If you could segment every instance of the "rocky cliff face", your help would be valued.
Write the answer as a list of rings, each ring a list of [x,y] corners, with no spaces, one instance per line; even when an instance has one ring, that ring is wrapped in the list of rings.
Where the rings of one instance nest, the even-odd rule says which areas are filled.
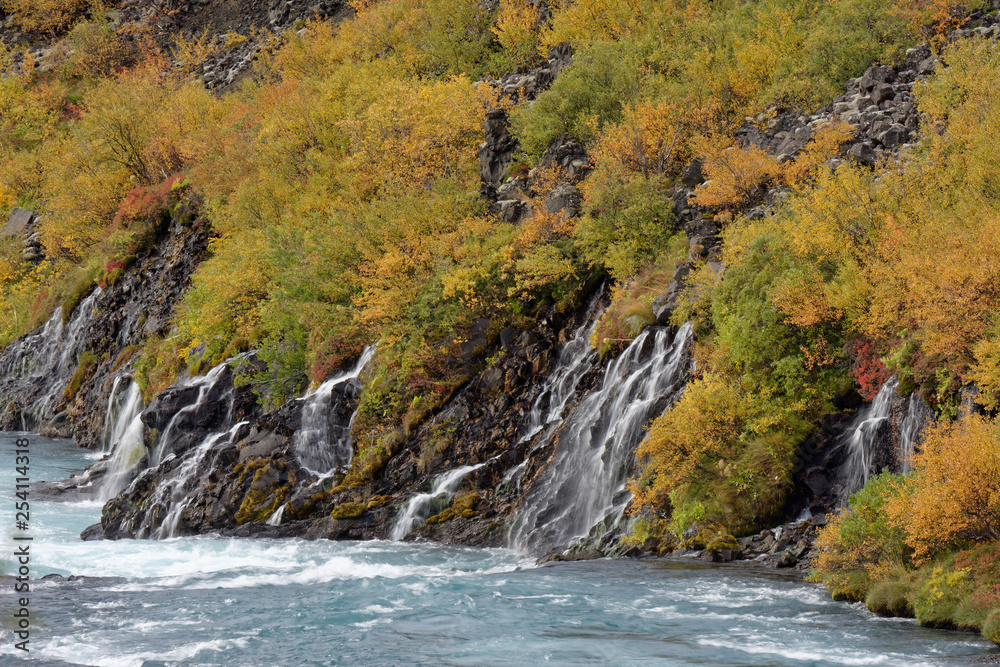
[[[472,380],[437,415],[392,446],[394,455],[370,481],[346,482],[342,471],[323,477],[304,468],[295,442],[309,398],[291,400],[276,411],[256,418],[241,399],[198,400],[196,386],[180,387],[167,391],[142,414],[152,439],[167,434],[161,462],[141,475],[129,489],[106,505],[100,529],[89,533],[110,538],[155,536],[172,509],[177,513],[172,535],[214,531],[246,535],[307,535],[311,537],[364,539],[389,537],[398,512],[412,496],[429,490],[439,475],[463,466],[483,464],[462,481],[461,491],[477,497],[472,514],[426,525],[418,534],[450,543],[497,545],[504,543],[512,505],[519,498],[503,480],[508,471],[525,461],[531,442],[522,440],[525,418],[541,390],[541,381],[552,368],[554,352],[579,320],[572,318],[508,338],[502,359]],[[336,386],[322,407],[330,428],[342,428],[350,422],[357,398],[357,387]],[[241,421],[248,421],[207,450],[198,462],[183,470],[193,452],[215,434]],[[185,473],[191,478],[180,498],[157,493]],[[223,377],[211,392],[231,396],[231,381]],[[540,455],[525,477],[533,478],[551,452]],[[600,378],[599,370],[579,384],[581,393]],[[281,525],[266,524],[283,506]],[[444,510],[452,498],[441,498]]]
[[[168,333],[176,305],[189,284],[190,276],[207,250],[209,235],[208,228],[193,229],[169,222],[162,231],[162,240],[124,272],[115,284],[96,289],[77,305],[64,323],[62,313],[57,311],[46,325],[14,342],[0,354],[0,390],[4,403],[0,408],[0,428],[7,430],[27,428],[58,437],[73,437],[84,447],[100,447],[108,399],[115,377],[127,372],[137,346],[149,337]],[[70,384],[76,384],[70,397],[65,391]]]

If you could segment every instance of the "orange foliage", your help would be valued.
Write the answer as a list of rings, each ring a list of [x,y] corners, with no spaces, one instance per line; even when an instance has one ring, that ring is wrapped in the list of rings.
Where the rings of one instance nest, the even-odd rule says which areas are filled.
[[[685,142],[687,138],[683,118],[686,110],[665,102],[645,102],[626,110],[624,121],[605,130],[595,151],[598,160],[607,160],[618,163],[631,171],[641,173],[646,177],[666,174],[673,165],[685,157]]]
[[[895,0],[896,8],[915,32],[927,32],[928,27],[935,38],[940,41],[950,32],[962,24],[969,10],[976,1],[966,2],[954,0]]]
[[[728,145],[727,141],[707,140],[708,150],[704,151],[704,163],[703,168],[707,180],[697,191],[694,197],[699,205],[711,208],[734,208],[753,201],[763,187],[780,173],[779,165],[767,152],[755,145],[744,148]]]
[[[975,414],[965,414],[955,423],[936,423],[925,432],[922,449],[913,459],[912,494],[891,499],[888,505],[889,516],[898,524],[906,528],[906,542],[914,551],[914,560],[919,564],[941,551],[989,540],[1000,540],[1000,424]]]
[[[839,121],[835,121],[824,124],[817,128],[809,142],[796,159],[785,166],[783,177],[785,181],[791,184],[805,180],[814,175],[823,163],[839,154],[841,146],[852,138],[856,131],[855,127],[847,123]]]

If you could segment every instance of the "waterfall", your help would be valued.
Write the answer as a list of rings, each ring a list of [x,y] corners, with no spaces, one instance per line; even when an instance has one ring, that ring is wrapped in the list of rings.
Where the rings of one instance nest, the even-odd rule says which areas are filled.
[[[394,525],[390,535],[390,540],[397,541],[403,538],[417,526],[419,522],[427,518],[432,513],[428,509],[436,499],[447,500],[454,494],[462,480],[471,472],[486,464],[484,462],[474,466],[464,466],[450,471],[436,478],[429,493],[418,494],[410,499]]]
[[[884,436],[883,426],[889,423],[894,407],[900,399],[896,391],[898,380],[894,377],[884,383],[870,405],[860,410],[853,423],[846,433],[847,456],[842,472],[846,494],[850,495],[863,487],[875,469]]]
[[[546,379],[541,392],[533,404],[527,419],[527,426],[520,442],[528,441],[544,429],[558,424],[568,403],[575,395],[578,383],[592,369],[599,356],[590,343],[591,335],[596,327],[602,311],[596,309],[596,299],[582,325],[575,330],[572,337],[559,352],[555,368]],[[545,442],[553,429],[539,441]]]
[[[598,307],[603,290],[603,284],[588,307],[583,323],[574,331],[572,336],[560,350],[553,370],[544,381],[541,392],[535,400],[527,417],[524,433],[519,439],[519,443],[536,439],[527,458],[506,473],[501,484],[507,484],[516,478],[519,490],[521,478],[529,465],[532,452],[542,448],[557,431],[565,410],[575,396],[580,382],[593,368],[599,356],[590,343],[591,336],[597,325],[603,310]],[[541,436],[535,437],[544,430]]]
[[[509,538],[510,546],[519,551],[543,552],[555,548],[562,548],[586,536],[595,525],[609,519],[614,523],[620,518],[631,497],[625,488],[635,448],[643,437],[645,425],[662,410],[664,401],[676,397],[686,381],[692,328],[688,322],[673,337],[667,329],[645,329],[608,368],[601,387],[588,393],[558,425],[555,456],[545,473],[532,487],[514,521]]]
[[[366,346],[352,369],[325,381],[313,392],[305,396],[300,429],[296,432],[293,448],[299,463],[310,472],[322,477],[340,467],[349,465],[353,455],[351,432],[354,420],[354,413],[346,424],[330,425],[330,413],[334,408],[330,401],[342,401],[343,397],[356,398],[361,389],[359,376],[376,351],[376,345]],[[333,392],[339,387],[338,398],[333,398]]]
[[[197,415],[212,398],[216,384],[224,380],[229,361],[226,361],[212,368],[206,375],[188,378],[173,387],[186,388],[197,387],[198,393],[195,401],[183,407],[174,414],[159,438],[151,459],[151,465],[158,465],[163,461],[166,449],[170,444],[178,427],[187,415]],[[231,424],[231,415],[227,415],[226,422]],[[227,410],[232,411],[231,400]]]
[[[205,437],[194,452],[189,452],[167,481],[160,481],[148,506],[153,507],[159,505],[165,507],[164,519],[155,531],[150,524],[151,517],[157,516],[159,512],[148,512],[138,532],[137,537],[150,536],[161,539],[176,536],[182,513],[195,496],[189,493],[199,478],[198,472],[203,468],[202,464],[207,461],[209,456],[220,444],[227,445],[232,443],[240,428],[249,422],[239,422],[226,431],[215,433]]]
[[[911,464],[917,444],[919,443],[923,428],[933,420],[933,413],[923,397],[912,394],[907,401],[907,408],[900,427],[900,462],[901,472],[906,473],[910,472]]]
[[[121,382],[126,377],[116,377],[109,398],[103,438],[104,451],[112,453],[103,463],[106,469],[98,497],[102,503],[114,497],[130,483],[136,472],[139,464],[147,453],[144,441],[144,426],[140,417],[142,411],[145,407],[138,384],[129,378],[124,392],[120,391]]]
[[[910,469],[910,463],[924,427],[933,420],[933,415],[925,400],[916,394],[903,399],[897,392],[899,382],[896,377],[892,377],[883,384],[871,404],[861,409],[842,437],[842,442],[846,450],[845,461],[839,471],[842,489],[841,503],[845,503],[851,494],[861,489],[872,475],[883,469],[898,470],[906,474]]]
[[[129,376],[117,376],[114,380],[108,403],[102,440],[103,451],[110,452],[113,448],[122,438],[129,426],[145,407],[140,388]],[[125,391],[121,391],[123,379],[128,381]]]
[[[284,503],[268,518],[265,524],[271,526],[280,526],[287,503]]]
[[[18,398],[24,413],[36,424],[50,418],[76,369],[79,356],[83,350],[94,314],[94,304],[102,292],[98,286],[77,306],[67,324],[63,324],[62,309],[58,307],[44,326],[20,338],[0,353],[0,395]]]

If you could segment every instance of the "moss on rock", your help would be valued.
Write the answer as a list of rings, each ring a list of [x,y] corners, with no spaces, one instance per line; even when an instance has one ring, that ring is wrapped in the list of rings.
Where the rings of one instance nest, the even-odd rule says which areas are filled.
[[[456,496],[448,508],[437,514],[428,518],[425,522],[430,525],[435,525],[449,521],[460,516],[464,518],[473,518],[476,514],[475,509],[483,498],[477,493],[474,492]]]
[[[331,513],[331,517],[338,520],[349,519],[354,519],[360,517],[368,508],[367,504],[355,502],[347,502],[336,506]]]

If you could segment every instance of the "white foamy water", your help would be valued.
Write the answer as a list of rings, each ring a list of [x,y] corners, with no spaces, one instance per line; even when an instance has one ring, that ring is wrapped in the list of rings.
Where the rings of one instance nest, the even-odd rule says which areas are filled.
[[[329,413],[335,390],[360,394],[359,377],[375,353],[377,346],[369,344],[364,350],[352,369],[326,380],[314,391],[304,397],[301,426],[294,436],[294,451],[301,465],[308,470],[322,477],[328,476],[339,468],[350,464],[353,454],[351,431],[355,416],[353,412],[346,425],[330,425]]]
[[[79,541],[78,532],[101,517],[98,502],[60,503],[36,499],[32,502],[32,575],[83,575],[80,579],[33,580],[31,654],[24,656],[13,647],[10,628],[0,625],[0,664],[123,665],[434,665],[533,664],[780,665],[942,665],[1000,653],[974,635],[921,628],[904,621],[878,619],[859,606],[833,602],[824,590],[791,574],[678,561],[596,561],[540,567],[506,549],[476,549],[384,541],[358,542],[187,537],[159,540]],[[32,479],[60,480],[87,463],[86,454],[67,442],[32,437]],[[0,433],[0,460],[9,463],[12,435]],[[0,498],[11,497],[13,477],[0,473]],[[0,522],[9,526],[13,520],[9,502],[0,503]],[[9,608],[14,598],[7,585],[0,589],[0,605]]]

